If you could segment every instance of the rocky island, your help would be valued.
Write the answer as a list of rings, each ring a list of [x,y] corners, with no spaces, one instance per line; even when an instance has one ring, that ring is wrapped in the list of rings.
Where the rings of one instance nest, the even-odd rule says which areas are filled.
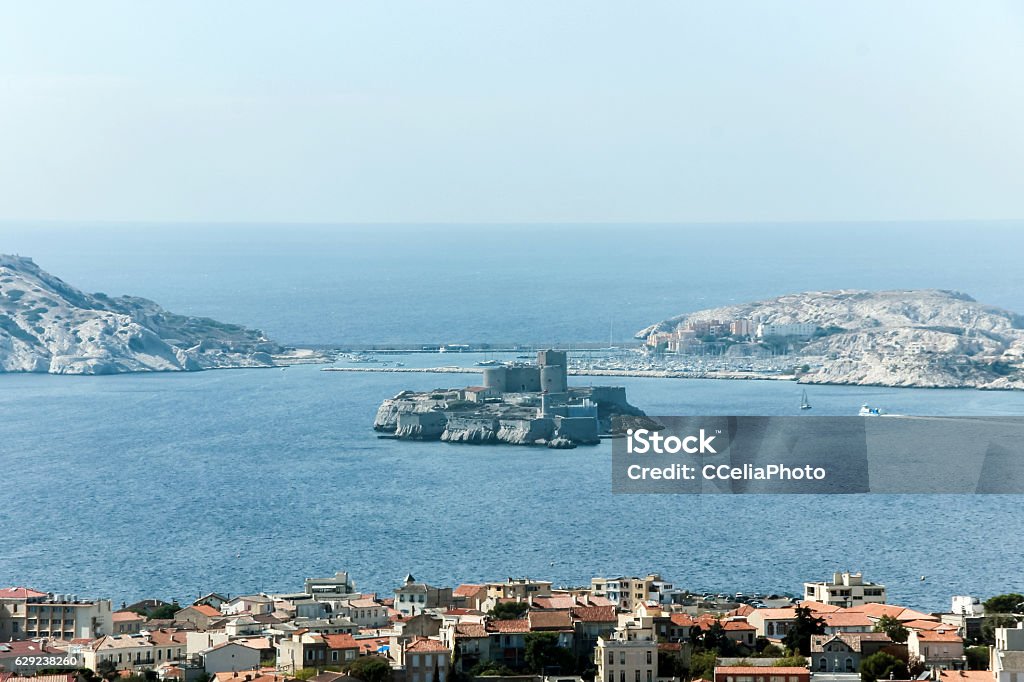
[[[482,385],[421,392],[405,391],[383,402],[377,412],[374,429],[398,439],[433,440],[460,443],[504,443],[520,445],[543,445],[553,448],[572,448],[579,444],[597,444],[602,435],[624,432],[631,418],[642,418],[644,413],[627,402],[624,387],[571,387],[567,385],[567,359],[565,351],[543,350],[538,352],[537,363],[509,363],[483,368]]]
[[[63,374],[106,374],[153,371],[191,371],[218,368],[274,366],[276,354],[285,353],[284,348],[266,338],[262,332],[205,318],[184,316],[168,312],[150,300],[129,296],[111,297],[101,293],[91,294],[84,293],[43,270],[27,257],[0,255],[0,372],[29,372]]]
[[[676,316],[645,328],[636,334],[650,354],[718,354],[735,358],[789,355],[796,377],[803,383],[870,385],[897,387],[971,387],[985,389],[1024,389],[1024,316],[978,302],[965,293],[943,290],[906,290],[886,291],[840,290],[794,294],[752,303],[715,308]]]

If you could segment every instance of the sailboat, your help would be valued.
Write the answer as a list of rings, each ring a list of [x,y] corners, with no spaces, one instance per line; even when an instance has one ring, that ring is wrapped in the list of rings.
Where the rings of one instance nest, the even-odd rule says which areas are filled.
[[[807,410],[813,408],[809,402],[806,390],[805,388],[802,393],[800,408],[802,410]]]

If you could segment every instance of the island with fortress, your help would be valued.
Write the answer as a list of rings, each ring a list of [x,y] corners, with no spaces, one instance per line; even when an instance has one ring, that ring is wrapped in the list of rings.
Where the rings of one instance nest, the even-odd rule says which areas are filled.
[[[602,437],[623,433],[630,418],[644,417],[643,411],[628,403],[624,387],[610,386],[568,386],[568,358],[564,351],[540,350],[535,363],[520,362],[500,364],[483,368],[482,385],[417,392],[407,390],[383,402],[377,412],[373,428],[395,439],[436,440],[454,443],[540,445],[555,448],[571,448],[581,444],[597,444]]]

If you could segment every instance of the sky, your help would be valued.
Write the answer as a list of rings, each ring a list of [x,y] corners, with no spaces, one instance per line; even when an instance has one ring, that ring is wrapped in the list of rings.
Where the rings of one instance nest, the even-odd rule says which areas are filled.
[[[997,220],[1024,218],[1024,3],[992,1],[706,2],[610,2],[603,0],[525,0],[321,2],[94,0],[87,3],[0,0],[0,221],[439,223],[592,222],[755,222]]]

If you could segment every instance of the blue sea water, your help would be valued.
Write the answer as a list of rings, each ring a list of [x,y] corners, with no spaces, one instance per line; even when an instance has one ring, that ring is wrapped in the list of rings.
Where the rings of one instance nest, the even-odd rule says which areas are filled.
[[[592,576],[660,571],[666,578],[695,589],[799,591],[800,582],[850,568],[889,585],[891,600],[926,609],[946,608],[950,595],[1024,591],[1024,509],[1019,496],[612,496],[608,444],[573,451],[381,441],[370,428],[378,401],[399,391],[468,383],[468,375],[341,373],[299,368],[104,377],[0,376],[0,484],[7,494],[0,510],[0,582],[110,598],[190,598],[204,591],[296,590],[306,576],[348,569],[362,588],[388,592],[408,573],[437,584],[528,575],[579,585]],[[262,327],[277,338],[296,342],[605,340],[609,324],[630,332],[677,312],[807,288],[932,286],[965,290],[984,301],[1024,311],[1024,281],[1015,261],[1023,237],[997,227],[975,232],[971,243],[948,242],[948,225],[935,231],[869,229],[857,239],[790,227],[713,232],[578,227],[550,234],[540,228],[482,229],[434,227],[416,230],[226,229],[172,228],[142,235],[104,226],[46,241],[38,231],[4,231],[4,251],[18,251],[82,288],[150,296],[173,309]],[[788,414],[797,412],[799,389],[792,382],[624,379],[631,401],[652,414]],[[816,414],[851,414],[865,401],[904,414],[1024,414],[1024,394],[845,387],[810,387]]]

